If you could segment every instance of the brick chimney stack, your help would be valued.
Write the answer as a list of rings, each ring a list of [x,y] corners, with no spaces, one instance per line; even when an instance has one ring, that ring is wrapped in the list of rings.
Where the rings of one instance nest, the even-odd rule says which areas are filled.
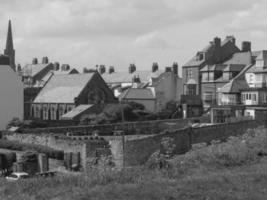
[[[178,75],[178,63],[176,62],[174,62],[172,66],[173,73],[176,75]]]
[[[109,74],[111,74],[115,72],[115,70],[114,66],[110,66],[109,68],[109,72],[108,70]]]
[[[243,41],[242,44],[242,52],[250,52],[251,50],[251,42],[249,41]]]
[[[37,58],[33,58],[32,63],[34,65],[38,64],[38,59]]]
[[[154,62],[152,65],[152,70],[153,74],[154,72],[158,71],[159,67],[157,62]]]
[[[106,71],[105,65],[100,65],[98,70],[100,74],[104,74]]]
[[[48,64],[49,60],[48,57],[43,57],[42,60],[42,64]]]
[[[130,64],[129,69],[129,73],[134,73],[136,71],[136,67],[135,64]]]

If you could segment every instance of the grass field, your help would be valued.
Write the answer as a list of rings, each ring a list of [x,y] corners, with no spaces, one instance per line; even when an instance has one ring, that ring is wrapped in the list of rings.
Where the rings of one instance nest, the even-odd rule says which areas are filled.
[[[53,178],[41,179],[32,179],[15,182],[6,182],[4,179],[0,181],[0,199],[25,200],[29,200],[33,199],[40,200],[49,199],[58,200],[68,200],[107,199],[140,200],[144,199],[148,200],[152,199],[169,200],[179,199],[184,200],[206,200],[219,199],[248,200],[254,199],[256,200],[267,199],[267,130],[262,128],[248,131],[244,136],[231,138],[225,143],[219,144],[215,142],[212,145],[195,149],[182,156],[177,156],[168,161],[168,167],[160,169],[150,169],[146,166],[127,169],[120,171],[114,171],[107,169],[100,171],[91,171],[86,174],[65,176],[61,175]]]

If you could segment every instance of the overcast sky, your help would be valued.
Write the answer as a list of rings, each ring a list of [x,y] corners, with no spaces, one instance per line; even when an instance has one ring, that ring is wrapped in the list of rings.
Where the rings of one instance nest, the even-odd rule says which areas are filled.
[[[127,70],[129,63],[135,63],[138,69],[150,69],[153,62],[158,62],[161,68],[170,65],[175,61],[181,66],[199,50],[204,47],[216,36],[224,38],[227,34],[236,36],[238,47],[243,40],[252,41],[253,50],[267,49],[267,0],[261,0],[133,0],[0,0],[0,49],[4,49],[6,37],[8,19],[12,20],[14,44],[16,51],[16,62],[23,64],[28,63],[35,57],[48,56],[51,61],[57,61],[68,64],[79,69],[86,67],[92,68],[97,64],[114,65],[116,70]]]

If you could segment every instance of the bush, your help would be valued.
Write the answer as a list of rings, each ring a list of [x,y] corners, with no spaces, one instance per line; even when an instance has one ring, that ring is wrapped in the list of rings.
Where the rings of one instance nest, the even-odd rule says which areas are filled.
[[[12,127],[19,127],[23,125],[23,122],[18,118],[13,118],[8,124],[6,128],[7,129],[8,129]]]
[[[35,151],[39,153],[43,153],[47,155],[50,158],[58,159],[59,160],[63,160],[64,158],[64,153],[63,151],[55,150],[51,148],[45,146],[30,144],[21,143],[16,141],[10,141],[1,139],[0,142],[0,148],[12,150],[23,151]]]

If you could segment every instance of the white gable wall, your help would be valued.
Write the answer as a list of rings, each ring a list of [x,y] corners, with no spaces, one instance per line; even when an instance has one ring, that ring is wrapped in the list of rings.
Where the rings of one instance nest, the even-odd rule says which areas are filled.
[[[4,65],[0,65],[0,130],[5,129],[7,124],[15,117],[17,117],[22,120],[23,120],[23,109],[24,105],[23,94],[23,84],[20,79],[17,75],[11,68],[10,66]]]

